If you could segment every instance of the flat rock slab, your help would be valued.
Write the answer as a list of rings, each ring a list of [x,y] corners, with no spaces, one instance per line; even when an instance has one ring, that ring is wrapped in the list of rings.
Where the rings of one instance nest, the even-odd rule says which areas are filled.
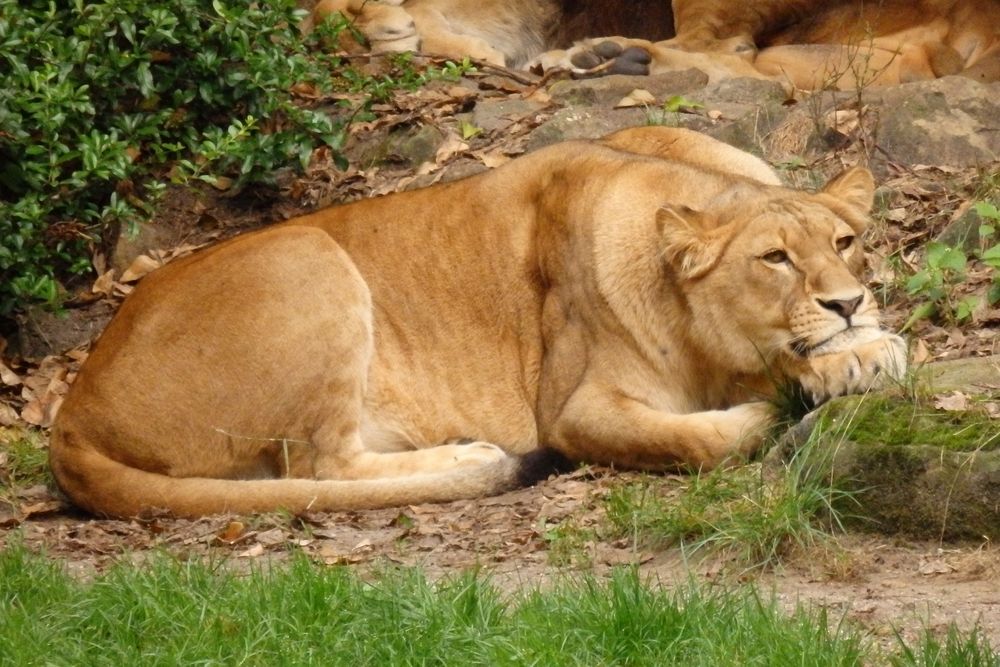
[[[889,534],[899,534],[928,539],[1000,539],[1000,420],[992,419],[983,404],[1000,396],[1000,356],[928,365],[919,371],[916,389],[846,397],[832,401],[812,413],[785,436],[781,445],[766,458],[770,464],[796,456],[796,467],[826,479],[849,494],[837,507],[850,524]],[[959,391],[969,398],[968,411],[935,407],[935,391]]]

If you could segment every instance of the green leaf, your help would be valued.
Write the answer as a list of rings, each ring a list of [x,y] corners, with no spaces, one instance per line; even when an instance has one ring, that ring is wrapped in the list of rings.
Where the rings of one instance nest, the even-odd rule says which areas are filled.
[[[1000,303],[1000,281],[996,276],[987,293],[987,298],[988,302],[991,306]]]
[[[150,68],[149,62],[140,62],[137,68],[136,73],[140,92],[143,97],[150,97],[155,91],[153,77]]]
[[[937,308],[935,304],[931,302],[925,302],[916,307],[910,317],[906,322],[901,329],[901,332],[905,332],[911,327],[919,321],[932,317],[937,313]]]
[[[467,140],[481,133],[483,129],[469,122],[462,120],[459,125],[461,135],[463,140]]]
[[[680,95],[675,95],[666,100],[663,105],[664,110],[670,112],[690,111],[704,107],[703,104],[690,100]]]
[[[974,209],[978,215],[984,218],[1000,221],[1000,210],[998,210],[997,206],[991,202],[981,201],[974,204]]]
[[[961,299],[955,307],[955,317],[956,321],[961,322],[970,318],[974,310],[979,304],[981,300],[979,296],[974,295],[970,295]]]
[[[938,242],[932,242],[928,244],[927,253],[927,262],[929,266],[958,273],[964,272],[968,260],[962,251]]]
[[[982,253],[981,260],[988,265],[995,269],[1000,270],[1000,244],[996,244]]]
[[[906,291],[912,295],[917,294],[924,290],[931,282],[931,274],[925,270],[917,273],[910,277],[906,285]]]

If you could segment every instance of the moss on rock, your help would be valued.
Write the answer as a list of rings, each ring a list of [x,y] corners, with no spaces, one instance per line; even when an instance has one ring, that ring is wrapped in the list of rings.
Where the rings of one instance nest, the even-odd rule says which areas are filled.
[[[888,393],[846,397],[832,401],[809,416],[794,432],[800,440],[805,430],[811,431],[810,442],[799,452],[837,487],[850,493],[850,499],[838,504],[848,524],[882,532],[931,539],[1000,539],[1000,424],[975,407],[961,412],[935,409],[930,399]]]

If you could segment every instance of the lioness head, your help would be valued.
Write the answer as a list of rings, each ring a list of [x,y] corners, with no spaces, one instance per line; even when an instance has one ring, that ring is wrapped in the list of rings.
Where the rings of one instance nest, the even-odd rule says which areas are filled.
[[[872,175],[864,168],[852,168],[829,183],[821,193],[811,194],[774,187],[762,198],[756,185],[754,189],[738,186],[701,212],[664,206],[658,213],[663,249],[668,265],[685,289],[695,323],[691,338],[704,352],[742,372],[752,372],[782,356],[801,357],[830,350],[835,345],[863,338],[867,332],[878,330],[878,309],[871,294],[858,280],[864,261],[859,238],[866,228],[874,190]]]

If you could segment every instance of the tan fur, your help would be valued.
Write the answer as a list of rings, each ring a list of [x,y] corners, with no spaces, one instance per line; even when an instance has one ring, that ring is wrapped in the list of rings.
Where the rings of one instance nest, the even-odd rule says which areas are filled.
[[[495,65],[561,67],[580,73],[584,70],[571,64],[574,56],[605,40],[645,49],[652,57],[649,74],[692,68],[702,69],[713,80],[741,76],[773,77],[805,89],[896,84],[960,73],[982,81],[1000,80],[1000,0],[882,0],[874,3],[857,0],[761,0],[735,3],[729,0],[672,0],[673,30],[664,25],[664,31],[674,37],[658,42],[624,36],[606,36],[599,31],[569,45],[562,43],[567,34],[558,27],[575,6],[559,0],[526,1],[412,0],[321,0],[316,11],[319,16],[338,9],[353,17],[376,51],[419,48],[427,52],[454,57],[471,56]],[[633,5],[613,2],[586,10],[603,13],[605,26],[619,26],[618,15],[635,10]],[[598,19],[586,23],[591,31],[603,25]]]
[[[761,160],[689,130],[649,127],[622,131],[600,141],[566,143],[539,150],[490,172],[448,184],[334,207],[229,241],[168,265],[145,278],[108,327],[78,376],[52,428],[51,461],[56,480],[74,502],[95,513],[128,517],[159,507],[190,517],[209,513],[374,507],[487,495],[516,485],[519,458],[546,444],[575,459],[648,469],[715,466],[753,453],[771,416],[772,377],[796,377],[817,400],[869,387],[881,371],[902,372],[902,340],[878,329],[876,303],[854,276],[863,261],[859,242],[874,193],[867,170],[852,168],[817,194],[785,189]]]
[[[761,48],[753,63],[764,74],[786,80],[803,89],[829,87],[851,89],[860,86],[897,84],[960,73],[984,81],[997,80],[1000,58],[1000,3],[995,0],[882,0],[878,2],[795,0],[762,0],[752,3],[726,3],[708,0],[672,0],[677,36],[660,45],[708,53],[749,53]]]

